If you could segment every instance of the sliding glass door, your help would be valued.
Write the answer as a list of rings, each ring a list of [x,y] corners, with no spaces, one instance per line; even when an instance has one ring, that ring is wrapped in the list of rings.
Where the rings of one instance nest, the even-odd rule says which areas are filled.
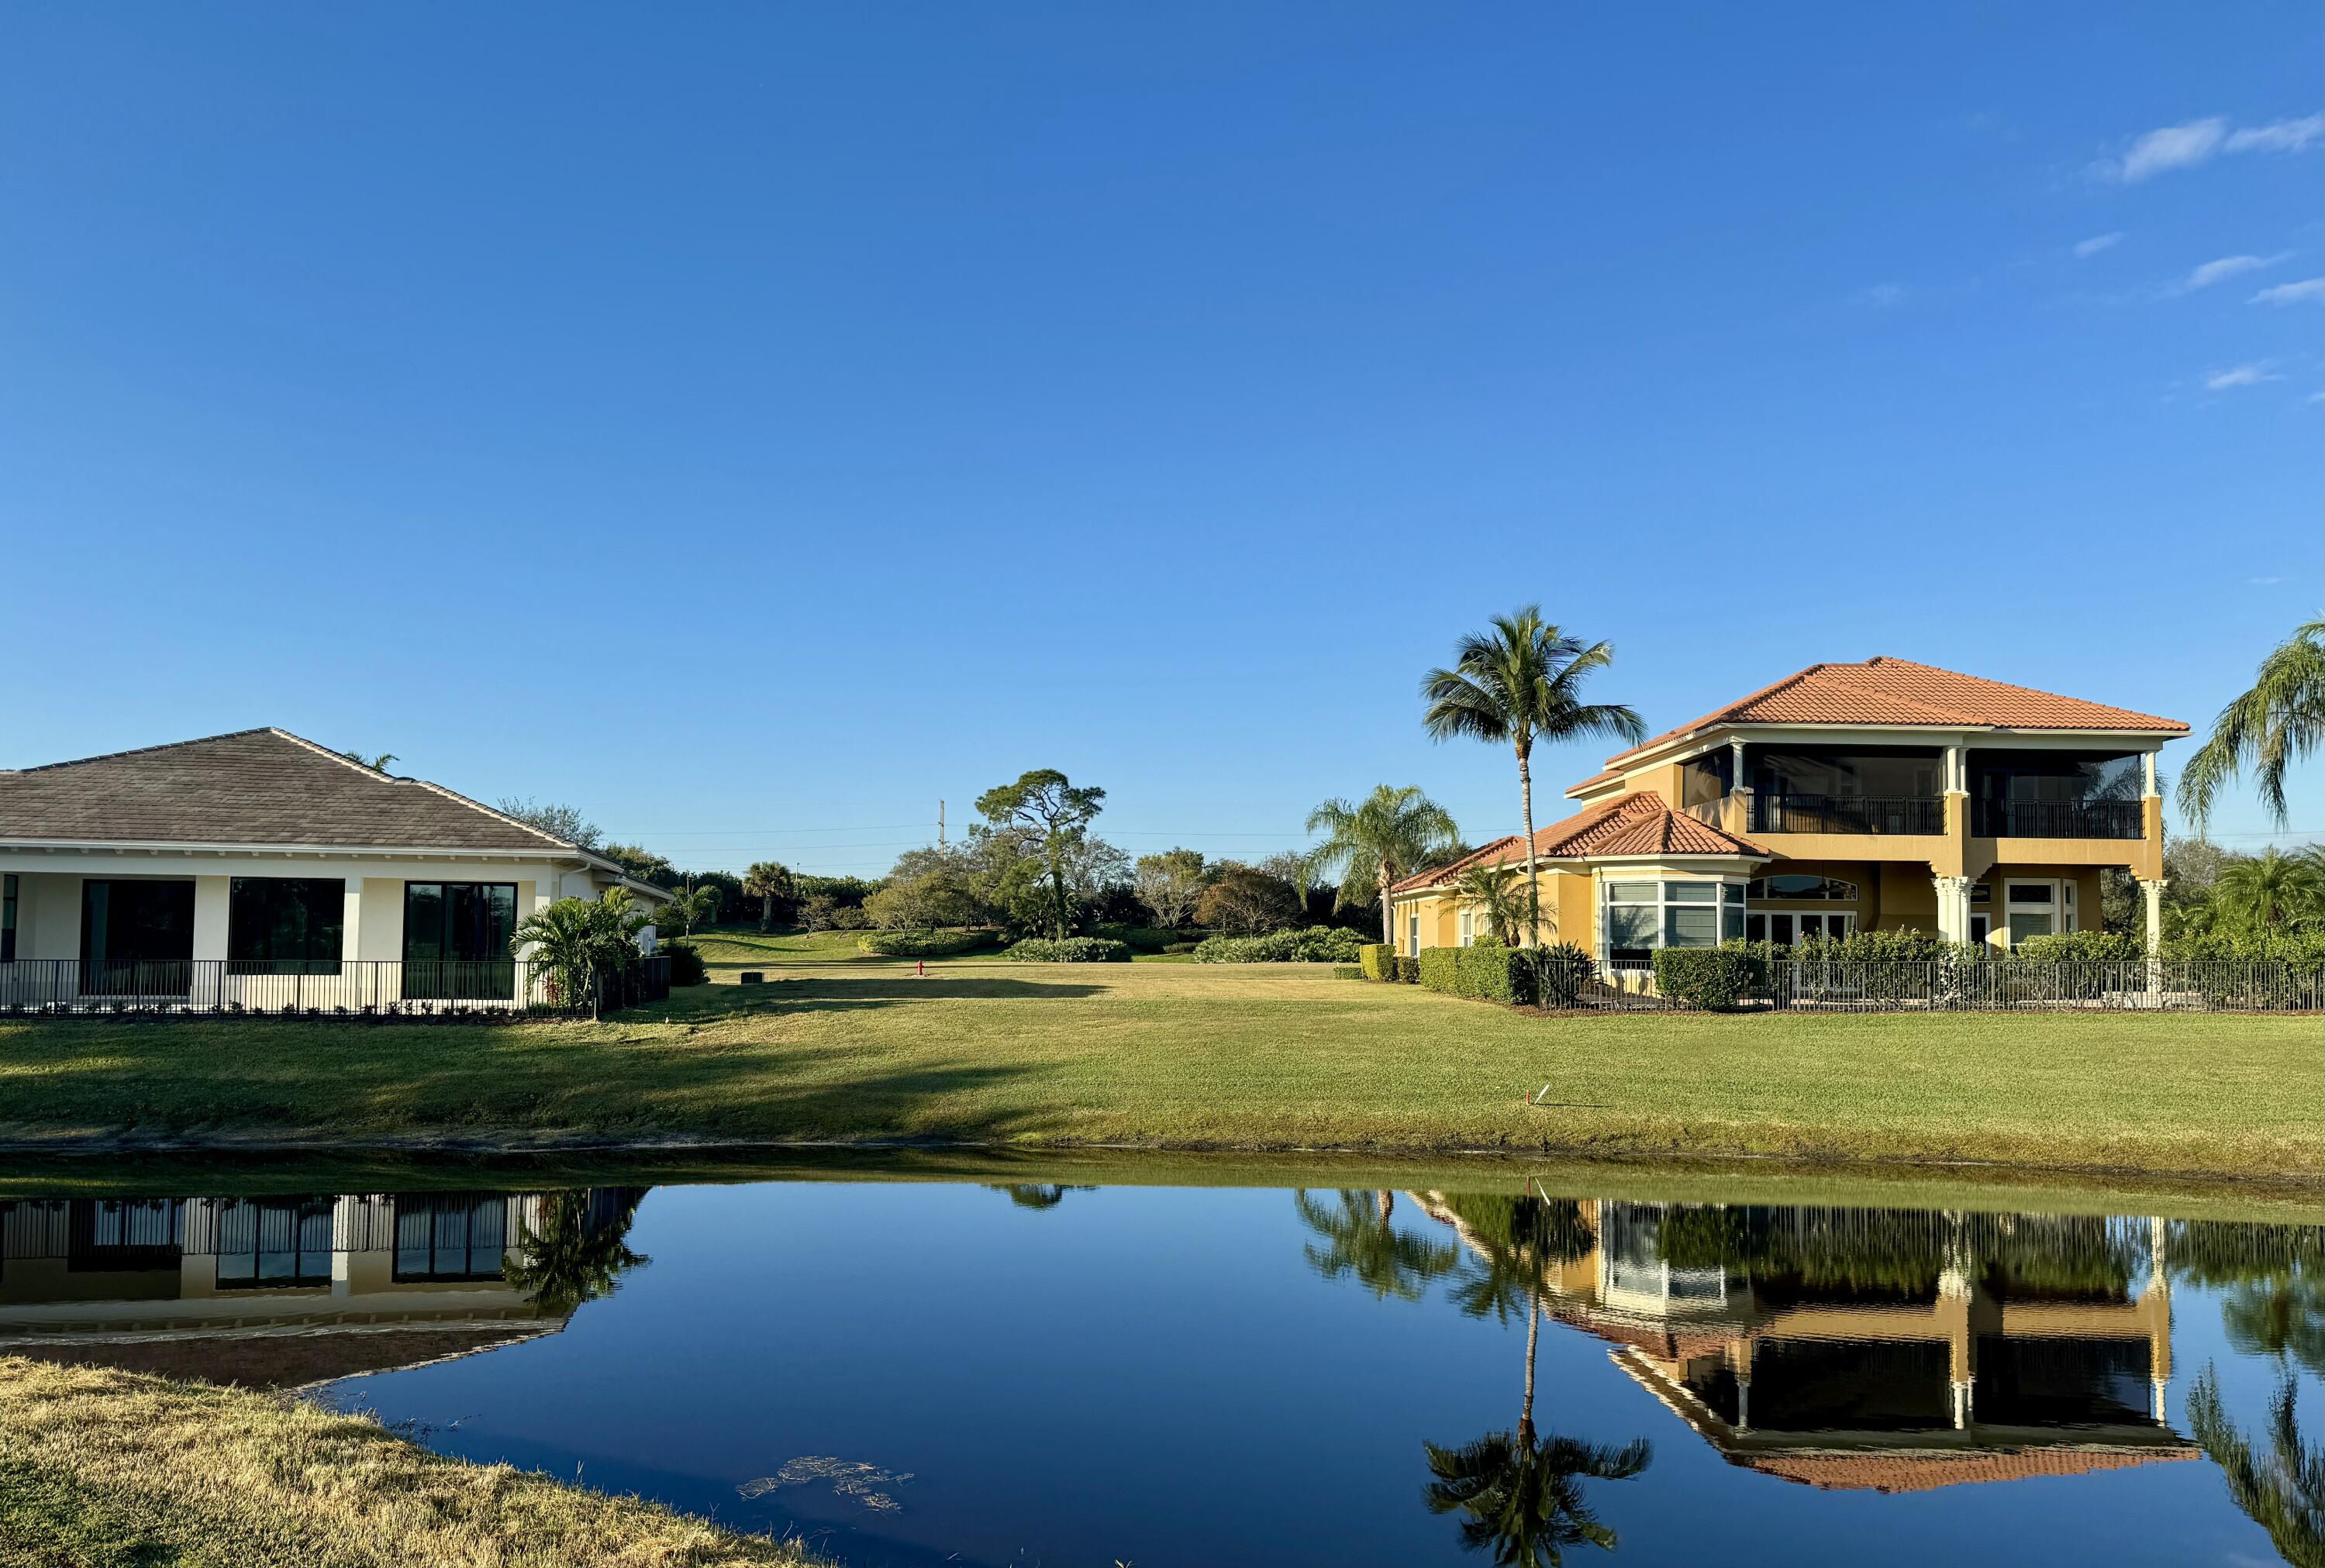
[[[132,996],[186,996],[190,992],[192,969],[194,883],[190,880],[88,879],[82,883],[80,991],[85,994]]]
[[[516,924],[514,883],[405,883],[403,995],[410,999],[505,1001],[514,997],[514,964],[509,952]]]

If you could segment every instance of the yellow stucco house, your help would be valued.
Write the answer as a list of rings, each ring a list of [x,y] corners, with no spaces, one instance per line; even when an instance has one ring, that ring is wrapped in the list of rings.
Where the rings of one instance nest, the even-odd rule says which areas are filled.
[[[2163,839],[2154,753],[2189,728],[2178,721],[1879,656],[1859,663],[1817,664],[1609,759],[1604,770],[1565,791],[1580,809],[1534,835],[1545,941],[1570,941],[1612,968],[1646,967],[1656,947],[1710,945],[1736,936],[1792,943],[1872,929],[1915,929],[2001,946],[2034,936],[2098,927],[2101,871],[2121,867],[2141,882],[2151,946],[2158,935]],[[1524,835],[1513,835],[1392,887],[1397,951],[1468,945],[1486,935],[1485,919],[1455,891],[1456,879],[1476,864],[1524,864]]]

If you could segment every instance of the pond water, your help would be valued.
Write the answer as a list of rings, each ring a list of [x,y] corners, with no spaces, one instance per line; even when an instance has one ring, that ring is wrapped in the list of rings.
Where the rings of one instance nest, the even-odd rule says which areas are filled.
[[[1561,1190],[1495,1170],[1468,1191],[1106,1186],[915,1179],[790,1179],[744,1184],[217,1197],[21,1197],[0,1203],[0,1351],[286,1387],[377,1415],[435,1449],[639,1493],[746,1528],[792,1534],[855,1565],[1514,1563],[2256,1563],[2321,1560],[2325,1236],[2316,1227],[1832,1204],[1669,1203]]]

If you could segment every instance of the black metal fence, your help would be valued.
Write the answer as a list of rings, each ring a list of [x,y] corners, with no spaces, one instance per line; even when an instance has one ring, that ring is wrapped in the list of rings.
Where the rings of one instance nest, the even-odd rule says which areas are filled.
[[[1930,797],[1864,797],[1766,791],[1754,794],[1751,801],[1750,831],[1869,835],[1937,835],[1945,832],[1942,799]]]
[[[588,1015],[665,1000],[670,992],[671,958],[658,955],[643,958],[621,973],[598,975],[595,987],[547,964],[524,961],[259,961],[213,959],[114,963],[75,959],[17,960],[0,963],[0,1016],[239,1017],[489,1019],[516,1012],[559,1016]]]
[[[2137,800],[2103,800],[2079,802],[2034,802],[1979,799],[1972,803],[1972,832],[1976,836],[2138,840],[2144,835],[2142,803]]]
[[[2049,1010],[2325,1012],[2325,965],[2277,959],[2164,959],[2109,962],[1946,961],[1908,962],[1779,960],[1766,965],[1764,979],[1746,988],[1737,1005],[1746,1010],[1902,1011],[1937,1010],[1983,1011]],[[1657,994],[1650,970],[1601,966],[1574,992],[1569,1006],[1584,1010],[1682,1010],[1689,1004]]]

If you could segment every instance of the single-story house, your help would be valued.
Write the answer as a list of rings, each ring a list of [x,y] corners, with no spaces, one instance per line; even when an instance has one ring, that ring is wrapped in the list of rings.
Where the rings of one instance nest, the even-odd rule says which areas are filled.
[[[2189,729],[2182,722],[1886,657],[1860,662],[1815,665],[1609,758],[1604,770],[1565,791],[1579,810],[1533,835],[1544,940],[1572,942],[1611,968],[1646,967],[1657,947],[1712,945],[1739,936],[1784,945],[1862,930],[1915,929],[2003,948],[2036,936],[2099,928],[2101,872],[2119,868],[2139,881],[2151,949],[2158,932],[2163,844],[2154,754]],[[1472,866],[1524,866],[1526,841],[1516,834],[1392,884],[1397,950],[1469,945],[1486,934],[1483,915],[1458,887]]]
[[[71,1003],[96,997],[208,1007],[364,1007],[408,1002],[523,1002],[523,977],[510,951],[515,927],[529,913],[561,898],[597,899],[623,888],[649,913],[669,896],[603,856],[431,782],[388,774],[281,729],[261,728],[0,773],[0,1005]]]

